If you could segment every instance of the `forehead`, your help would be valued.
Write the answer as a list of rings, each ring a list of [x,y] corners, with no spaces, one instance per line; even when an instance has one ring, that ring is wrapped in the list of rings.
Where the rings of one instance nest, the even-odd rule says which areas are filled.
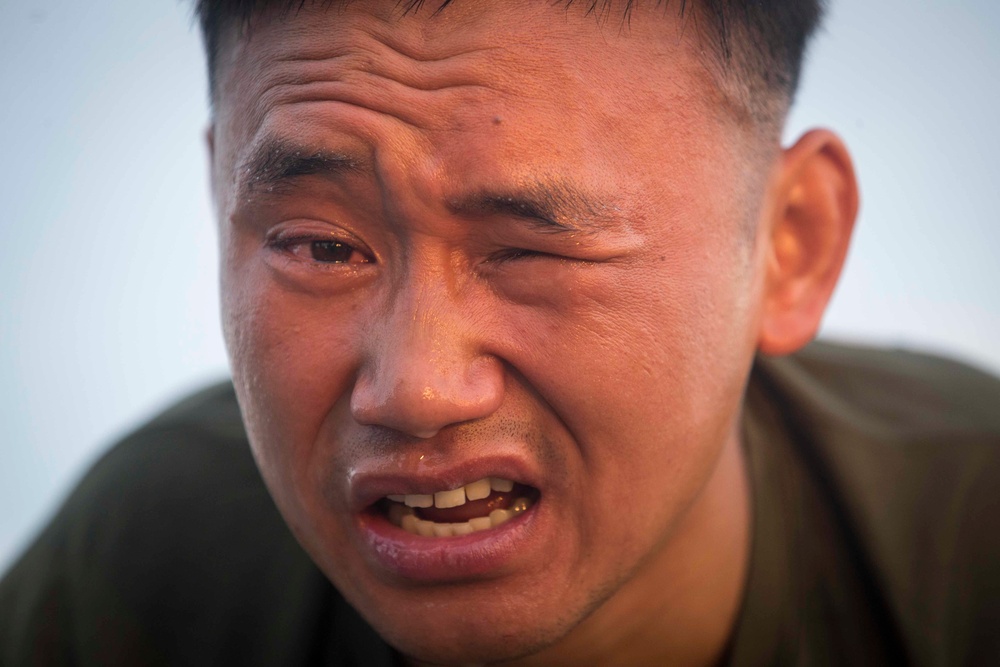
[[[679,47],[687,45],[693,55],[704,55],[705,45],[690,38],[698,34],[682,21],[685,2],[678,13],[665,6],[655,8],[642,4],[608,2],[598,11],[588,11],[585,3],[554,3],[536,0],[455,0],[433,11],[423,3],[403,3],[398,0],[362,0],[322,2],[308,0],[295,9],[283,10],[279,3],[253,16],[245,27],[232,20],[222,29],[217,67],[225,73],[259,65],[269,59],[294,57],[317,58],[366,48],[362,36],[373,38],[405,57],[424,63],[445,61],[461,55],[494,49],[493,55],[510,62],[512,54],[528,48],[537,60],[559,61],[558,54],[570,51],[583,70],[596,71],[631,53],[642,74],[649,74],[664,56],[677,55]],[[419,7],[411,12],[406,7],[415,4]],[[368,52],[370,58],[384,54]],[[697,20],[690,22],[697,29]]]
[[[625,14],[612,7],[594,15],[581,6],[531,0],[496,2],[457,0],[437,12],[425,8],[404,14],[398,1],[367,0],[342,3],[307,3],[295,12],[271,11],[253,18],[247,30],[231,24],[220,41],[218,102],[223,106],[235,100],[245,106],[247,94],[264,93],[276,86],[306,83],[309,76],[319,77],[338,66],[397,80],[402,86],[432,92],[438,89],[480,85],[523,97],[553,97],[568,111],[581,105],[562,94],[584,90],[615,89],[622,112],[653,89],[668,94],[708,92],[708,71],[701,56],[704,46],[673,10],[642,5]]]
[[[519,180],[556,175],[542,172],[568,167],[608,180],[607,160],[647,163],[661,159],[665,146],[678,155],[701,152],[726,127],[715,105],[715,88],[701,58],[699,40],[674,11],[642,4],[625,23],[623,14],[592,15],[581,7],[535,1],[485,2],[458,0],[439,12],[432,6],[404,14],[397,2],[359,1],[328,7],[318,2],[286,15],[274,12],[255,17],[246,31],[230,30],[223,40],[218,61],[216,141],[223,168],[236,169],[264,144],[293,137],[298,144],[379,160],[373,153],[388,147],[400,154],[425,156],[420,168],[481,176],[483,180]]]

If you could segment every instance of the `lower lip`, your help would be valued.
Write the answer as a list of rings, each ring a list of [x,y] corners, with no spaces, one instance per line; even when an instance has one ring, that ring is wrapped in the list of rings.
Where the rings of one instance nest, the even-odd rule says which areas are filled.
[[[369,558],[378,567],[391,575],[417,583],[455,583],[463,580],[501,575],[506,567],[511,565],[516,556],[526,552],[539,533],[544,516],[544,503],[536,502],[530,509],[496,527],[462,536],[439,538],[414,535],[393,524],[380,514],[365,513],[358,516],[357,527],[366,546]]]

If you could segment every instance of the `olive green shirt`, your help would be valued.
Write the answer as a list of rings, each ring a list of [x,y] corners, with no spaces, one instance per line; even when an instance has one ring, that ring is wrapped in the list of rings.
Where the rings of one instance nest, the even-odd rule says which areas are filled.
[[[971,368],[927,355],[815,344],[793,357],[757,360],[748,386],[743,427],[753,489],[753,546],[745,596],[726,659],[729,665],[1000,665],[1000,381]],[[50,523],[0,583],[0,665],[393,665],[397,656],[336,592],[295,542],[275,508],[254,466],[232,387],[227,382],[186,399],[120,442],[95,464]]]

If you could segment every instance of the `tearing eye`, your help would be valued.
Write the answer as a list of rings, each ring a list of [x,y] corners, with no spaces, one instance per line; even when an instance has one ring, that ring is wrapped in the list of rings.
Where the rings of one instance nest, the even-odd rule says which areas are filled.
[[[312,241],[310,244],[310,252],[313,260],[324,263],[348,263],[357,252],[353,247],[338,241]]]
[[[324,229],[316,230],[308,228],[302,229],[279,229],[268,236],[265,240],[265,246],[270,250],[316,268],[330,267],[330,265],[357,264],[367,264],[375,261],[362,242],[354,239],[347,232],[334,234]]]

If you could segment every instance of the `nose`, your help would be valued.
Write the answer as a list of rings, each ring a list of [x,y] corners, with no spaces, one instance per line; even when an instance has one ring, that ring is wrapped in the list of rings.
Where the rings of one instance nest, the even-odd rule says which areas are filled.
[[[447,426],[486,417],[498,409],[503,399],[504,375],[502,363],[495,356],[484,353],[479,335],[484,325],[451,295],[411,289],[397,296],[387,317],[377,322],[351,396],[351,412],[357,423],[382,426],[419,438],[430,438]]]

